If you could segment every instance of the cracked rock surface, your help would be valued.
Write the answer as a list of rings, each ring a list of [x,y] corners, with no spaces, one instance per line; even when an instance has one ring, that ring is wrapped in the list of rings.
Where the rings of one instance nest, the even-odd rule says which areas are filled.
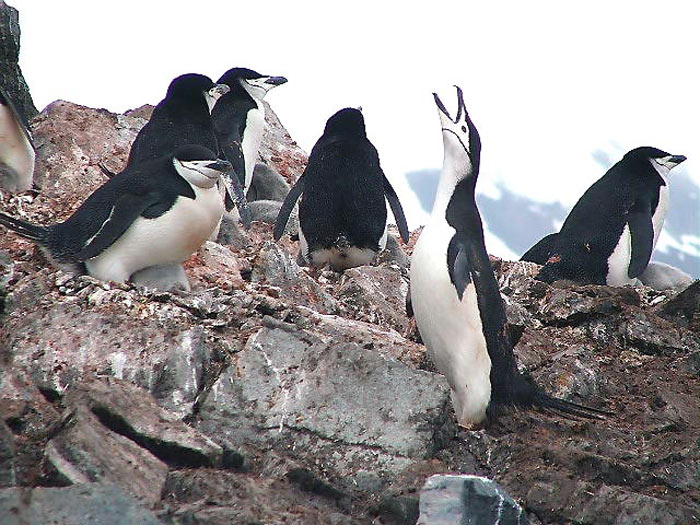
[[[9,508],[29,524],[82,506],[100,517],[97,506],[119,513],[123,523],[233,523],[374,524],[416,523],[422,487],[431,475],[475,475],[496,481],[513,499],[530,523],[691,523],[700,511],[698,476],[700,468],[700,315],[698,282],[681,292],[598,286],[547,285],[533,280],[537,265],[493,259],[519,361],[548,391],[572,401],[612,411],[615,415],[603,421],[572,421],[534,412],[513,411],[487,427],[468,430],[456,426],[446,382],[427,359],[413,322],[404,315],[408,287],[406,261],[399,254],[339,275],[329,271],[314,273],[296,264],[297,243],[288,236],[273,244],[271,224],[256,221],[248,232],[234,230],[227,244],[207,243],[184,264],[193,291],[165,293],[70,275],[50,267],[32,244],[3,231],[0,241],[0,514]],[[41,191],[0,197],[0,210],[40,223],[64,219],[105,179],[97,164],[120,170],[132,139],[149,116],[149,107],[120,115],[57,101],[33,120]],[[292,184],[302,171],[306,158],[270,110],[260,159]]]

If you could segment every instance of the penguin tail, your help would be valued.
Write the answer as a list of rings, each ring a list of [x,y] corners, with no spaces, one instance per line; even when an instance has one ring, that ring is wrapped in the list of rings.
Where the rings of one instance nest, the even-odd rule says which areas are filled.
[[[48,236],[48,229],[44,227],[35,225],[20,219],[17,219],[0,212],[0,224],[13,231],[20,236],[37,242],[42,244],[46,243]]]
[[[540,390],[535,393],[531,401],[533,406],[547,412],[575,419],[602,419],[614,415],[614,413],[574,403],[555,397],[551,396]]]

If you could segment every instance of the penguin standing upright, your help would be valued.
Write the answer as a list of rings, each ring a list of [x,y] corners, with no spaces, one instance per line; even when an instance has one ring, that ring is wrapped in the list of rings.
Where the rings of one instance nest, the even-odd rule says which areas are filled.
[[[145,268],[165,264],[179,264],[192,255],[211,234],[220,221],[223,211],[223,202],[217,186],[218,179],[231,168],[229,163],[220,159],[210,150],[198,145],[178,147],[175,152],[157,159],[133,164],[98,188],[66,221],[45,227],[32,224],[0,213],[0,223],[24,237],[34,240],[55,265],[77,274],[87,273],[99,279],[125,282],[135,273]]]
[[[364,120],[360,110],[346,107],[328,118],[323,134],[313,147],[305,170],[287,195],[277,219],[274,231],[275,241],[281,237],[296,201],[301,194],[299,209],[299,237],[302,257],[313,266],[322,267],[328,264],[337,271],[370,263],[376,254],[385,248],[387,237],[387,215],[385,197],[390,203],[402,240],[408,241],[408,229],[401,205],[393,188],[381,169],[377,151],[366,136]]]
[[[233,68],[225,72],[217,82],[226,85],[231,89],[217,103],[212,112],[212,118],[222,151],[241,178],[241,183],[246,191],[250,186],[263,134],[265,121],[265,111],[263,100],[268,91],[288,81],[283,76],[266,76],[245,68]]]
[[[618,286],[638,283],[637,278],[645,271],[661,232],[669,202],[668,177],[669,171],[686,159],[684,155],[673,155],[653,147],[640,147],[630,151],[601,178],[588,189],[572,209],[559,232],[546,236],[526,252],[521,259],[544,265],[536,278],[543,281],[569,280],[582,284],[603,284]]]
[[[507,336],[505,312],[499,289],[485,248],[482,225],[475,199],[475,187],[480,167],[480,137],[465,107],[461,90],[457,87],[458,105],[456,117],[452,119],[438,96],[434,95],[441,119],[444,148],[444,164],[432,213],[415,246],[412,256],[410,274],[410,289],[412,306],[420,334],[435,365],[446,377],[451,387],[453,404],[459,423],[466,426],[498,415],[502,408],[513,405],[538,407],[571,416],[594,417],[602,413],[548,395],[528,376],[518,372],[511,342]]]
[[[28,190],[32,187],[35,158],[35,150],[28,127],[17,111],[5,90],[0,87],[0,188],[13,193]]]
[[[202,74],[188,73],[177,77],[170,82],[165,98],[157,104],[147,124],[141,129],[132,145],[126,166],[154,159],[173,152],[176,148],[186,145],[201,145],[218,154],[220,148],[210,113],[221,96],[228,92],[230,88],[226,85],[221,83],[214,84],[210,78]],[[221,180],[226,182],[226,202],[229,209],[235,204],[239,207],[240,214],[244,224],[248,225],[249,214],[246,209],[244,191],[237,177],[233,176],[226,176]]]

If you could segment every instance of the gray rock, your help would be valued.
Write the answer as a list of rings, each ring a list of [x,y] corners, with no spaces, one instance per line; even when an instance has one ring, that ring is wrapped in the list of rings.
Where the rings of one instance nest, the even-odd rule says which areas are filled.
[[[130,439],[111,430],[102,424],[98,418],[87,406],[80,404],[72,407],[63,414],[62,427],[59,433],[50,440],[46,448],[46,460],[55,471],[54,476],[59,483],[78,484],[98,481],[114,483],[133,496],[151,506],[159,500],[168,470],[168,466]]]
[[[287,251],[279,245],[268,240],[262,246],[254,262],[251,277],[252,282],[280,288],[281,298],[288,301],[292,304],[302,305],[315,308],[322,313],[334,313],[338,311],[338,304],[336,299],[331,295],[314,279],[295,262]]]
[[[212,388],[198,415],[197,428],[232,448],[254,445],[264,450],[274,450],[312,466],[352,487],[354,478],[366,476],[366,472],[376,472],[382,477],[396,474],[418,459],[431,457],[443,443],[438,441],[450,423],[449,390],[443,377],[416,370],[352,343],[325,342],[314,333],[280,324],[274,328],[265,328],[250,338],[244,350],[237,355],[236,365],[226,370]]]
[[[116,486],[110,484],[94,483],[87,483],[71,487],[57,488],[15,488],[0,490],[0,514],[3,518],[3,525],[45,525],[49,524],[72,525],[152,525],[160,525],[160,521],[133,498],[126,494]]]
[[[17,476],[15,464],[16,449],[14,436],[4,420],[0,419],[0,488],[12,487],[17,484]]]
[[[18,11],[0,0],[0,84],[8,94],[19,113],[27,122],[38,113],[31,96],[26,82],[19,66],[20,36],[19,16]]]
[[[169,464],[182,467],[216,466],[220,464],[223,452],[221,448],[210,439],[182,422],[176,415],[158,406],[153,398],[148,392],[129,383],[111,378],[83,383],[70,391],[66,398],[67,406],[85,406],[99,419],[102,424],[147,449],[157,457]]]
[[[246,197],[249,202],[264,200],[276,201],[281,203],[285,198],[289,191],[290,187],[286,180],[274,169],[262,163],[257,163],[255,166],[250,186],[247,192]]]
[[[341,300],[353,318],[365,321],[384,327],[390,327],[402,332],[407,330],[409,321],[405,313],[405,303],[408,292],[408,283],[399,272],[385,267],[362,266],[346,270],[340,278],[335,294]]]
[[[190,291],[190,285],[182,264],[170,264],[153,266],[137,271],[130,277],[130,281],[136,286],[162,291],[173,291],[177,290]]]
[[[427,479],[420,496],[420,517],[417,525],[465,525],[469,524],[516,525],[524,525],[530,523],[523,510],[502,487],[490,479],[468,475],[435,475]]]

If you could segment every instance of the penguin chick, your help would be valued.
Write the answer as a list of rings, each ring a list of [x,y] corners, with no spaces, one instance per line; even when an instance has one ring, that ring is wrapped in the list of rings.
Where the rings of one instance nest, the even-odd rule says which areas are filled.
[[[456,116],[453,120],[438,96],[434,94],[441,121],[444,147],[444,164],[432,213],[415,246],[411,261],[410,278],[411,304],[421,337],[435,365],[446,377],[451,387],[452,400],[459,424],[467,426],[497,417],[508,406],[535,407],[567,416],[593,418],[601,416],[604,412],[575,404],[547,395],[530,376],[518,371],[511,341],[507,335],[507,322],[504,306],[485,246],[482,223],[475,199],[475,187],[480,167],[481,139],[466,109],[461,89],[457,88],[458,107]]]
[[[544,265],[536,278],[549,283],[559,280],[567,280],[582,284],[606,284],[614,287],[639,283],[638,278],[646,269],[662,229],[669,203],[668,176],[671,169],[687,159],[682,155],[673,155],[653,147],[640,147],[630,151],[601,178],[587,190],[572,209],[559,232],[546,236],[526,252],[521,259]]]
[[[231,168],[229,163],[221,160],[209,149],[196,145],[178,147],[175,153],[153,160],[132,165],[97,189],[66,221],[48,226],[40,226],[0,213],[0,224],[37,243],[53,264],[78,274],[86,273],[99,279],[125,282],[137,271],[156,265],[181,263],[191,256],[209,237],[220,222],[223,212],[223,202],[217,187],[218,179]]]
[[[338,271],[370,263],[376,254],[385,248],[387,236],[387,213],[385,199],[389,200],[402,240],[408,242],[408,229],[402,207],[393,188],[381,169],[377,151],[367,138],[362,113],[355,108],[344,108],[328,119],[323,134],[313,147],[305,170],[287,195],[277,219],[274,232],[275,241],[281,237],[296,200],[301,196],[299,208],[299,235],[301,254],[312,266],[323,267],[328,263],[333,270]]]
[[[12,193],[29,190],[32,185],[35,160],[35,150],[28,127],[17,111],[7,93],[0,86],[0,189],[4,189]]]

